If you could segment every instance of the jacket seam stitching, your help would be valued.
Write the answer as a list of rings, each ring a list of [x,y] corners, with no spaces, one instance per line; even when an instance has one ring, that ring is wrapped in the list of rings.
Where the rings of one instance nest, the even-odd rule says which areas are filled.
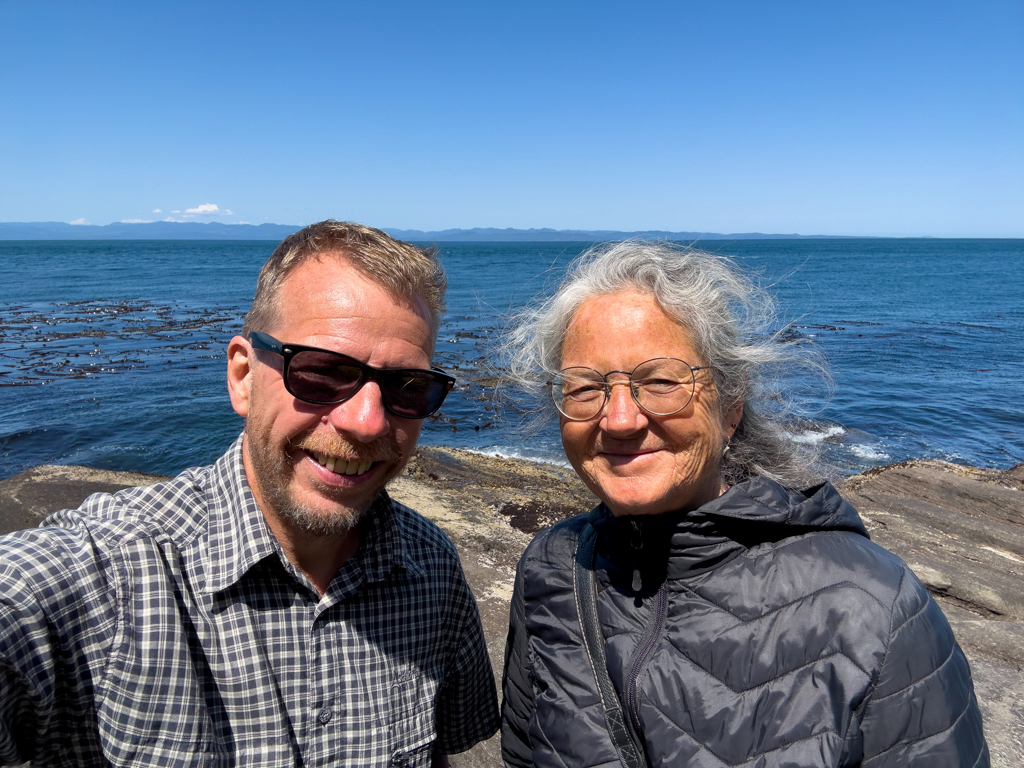
[[[852,531],[844,530],[809,530],[786,537],[789,540],[770,542],[773,546],[766,548],[762,551],[750,552],[753,547],[748,549],[745,556],[751,560],[756,560],[766,556],[775,554],[781,550],[801,543],[811,537],[844,538],[852,533],[861,539],[865,538]]]
[[[889,694],[871,700],[875,702],[883,701],[904,692],[910,688],[923,682],[938,673],[953,659],[955,652],[955,647],[951,646],[950,651],[946,658],[927,674],[920,678],[909,683],[905,686]]]
[[[810,735],[790,741],[746,758],[741,762],[747,762],[758,757],[778,752],[801,742],[815,739],[826,734],[840,735],[835,729],[829,728]],[[709,753],[725,765],[738,765],[728,761],[713,750],[703,740],[684,728],[679,728],[685,733],[703,750]],[[648,704],[654,708],[671,721],[671,715],[648,699]]]
[[[894,635],[892,622],[895,617],[895,607],[902,593],[907,574],[906,567],[901,573],[900,582],[895,596],[889,608],[890,616],[890,631],[889,636],[886,640],[886,645],[883,657],[878,667],[879,673],[866,692],[863,705],[860,709],[860,714],[856,721],[858,732],[873,702],[872,697],[878,686],[881,679],[881,671],[885,668]]]
[[[753,691],[781,680],[807,668],[832,658],[839,657],[845,658],[865,676],[870,677],[869,673],[855,660],[841,651],[836,651],[832,653],[818,657],[798,666],[788,670],[769,679],[746,688],[735,688],[725,681],[706,669],[677,646],[669,642],[678,653],[689,661],[695,668],[699,669],[712,679],[716,681],[735,694],[740,694]]]
[[[777,612],[822,593],[841,587],[852,588],[863,593],[884,608],[888,607],[881,600],[870,592],[854,582],[847,580],[842,580],[826,586],[814,591],[803,594],[783,604],[752,618],[743,618],[696,589],[690,590],[696,595],[709,604],[713,605],[742,623],[747,624],[759,621]],[[891,624],[889,633],[892,634]]]
[[[923,613],[927,608],[929,603],[926,599],[919,608],[914,613],[909,616],[898,626],[891,629],[891,636],[894,637],[900,633],[909,623]],[[901,590],[902,588],[902,578],[901,580]]]
[[[940,736],[954,729],[964,717],[971,709],[971,700],[968,700],[963,709],[952,723],[947,727],[934,733],[929,734],[915,739],[904,739],[882,751],[875,754],[865,760],[864,763],[875,760],[898,748],[911,744],[917,743]]]

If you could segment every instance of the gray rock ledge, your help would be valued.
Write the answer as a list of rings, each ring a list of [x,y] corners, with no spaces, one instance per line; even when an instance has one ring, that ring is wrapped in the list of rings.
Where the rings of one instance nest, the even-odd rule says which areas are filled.
[[[1024,766],[1024,463],[1006,471],[986,470],[935,461],[914,461],[878,468],[844,480],[839,491],[860,511],[874,540],[906,561],[939,602],[969,660],[983,715],[994,767],[1005,768]],[[534,532],[563,518],[589,509],[596,501],[570,469],[546,464],[489,457],[453,449],[420,447],[402,476],[392,482],[391,494],[441,525],[458,546],[467,576],[478,601],[496,677],[500,675],[515,564]],[[34,526],[53,510],[77,506],[91,493],[159,482],[164,477],[63,466],[40,466],[0,482],[0,533]],[[451,760],[454,768],[481,768],[501,765],[496,737]]]

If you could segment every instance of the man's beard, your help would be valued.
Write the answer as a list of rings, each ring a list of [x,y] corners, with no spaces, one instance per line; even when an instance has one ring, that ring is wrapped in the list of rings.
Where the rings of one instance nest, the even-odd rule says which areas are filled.
[[[381,461],[394,465],[401,464],[401,455],[397,447],[382,438],[367,444],[352,444],[333,432],[314,432],[290,441],[282,447],[272,444],[271,424],[254,416],[260,409],[252,408],[245,424],[245,437],[254,476],[253,480],[258,489],[263,503],[269,505],[284,521],[300,530],[313,535],[343,535],[357,526],[369,507],[355,508],[340,502],[330,511],[302,503],[290,495],[289,484],[294,475],[292,455],[296,451],[315,452],[362,461]],[[332,489],[324,485],[322,489],[325,501],[332,498]]]

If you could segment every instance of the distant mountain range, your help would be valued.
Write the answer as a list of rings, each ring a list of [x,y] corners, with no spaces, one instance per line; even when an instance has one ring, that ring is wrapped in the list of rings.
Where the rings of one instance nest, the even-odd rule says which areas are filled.
[[[302,227],[295,225],[265,224],[260,225],[162,221],[145,223],[115,223],[104,225],[70,224],[62,222],[0,222],[0,240],[262,240],[279,241]],[[537,242],[541,241],[594,242],[636,238],[685,241],[732,239],[782,239],[825,238],[838,236],[788,234],[680,232],[656,230],[634,231],[600,230],[578,230],[491,228],[453,229],[430,231],[384,228],[391,235],[403,240],[426,242],[461,242],[500,241]]]

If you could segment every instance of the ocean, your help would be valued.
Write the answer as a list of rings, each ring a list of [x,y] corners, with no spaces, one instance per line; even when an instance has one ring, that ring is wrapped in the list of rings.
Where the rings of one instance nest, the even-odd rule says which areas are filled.
[[[225,349],[250,302],[258,270],[277,243],[261,241],[0,241],[0,260],[6,273],[0,292],[0,478],[39,464],[79,464],[100,468],[167,474],[215,460],[241,430],[241,420],[232,412],[225,389]],[[1003,469],[1024,459],[1024,240],[868,239],[801,239],[797,240],[710,240],[696,245],[732,257],[778,298],[780,322],[827,358],[835,381],[831,396],[798,386],[797,400],[806,416],[792,426],[794,440],[820,443],[828,460],[843,474],[910,459],[929,458]],[[439,243],[449,282],[448,310],[440,332],[437,361],[461,380],[439,414],[425,423],[420,444],[450,446],[499,455],[564,462],[555,423],[529,435],[522,432],[523,415],[514,398],[494,399],[494,384],[501,367],[493,352],[513,312],[554,288],[567,265],[588,243]]]

